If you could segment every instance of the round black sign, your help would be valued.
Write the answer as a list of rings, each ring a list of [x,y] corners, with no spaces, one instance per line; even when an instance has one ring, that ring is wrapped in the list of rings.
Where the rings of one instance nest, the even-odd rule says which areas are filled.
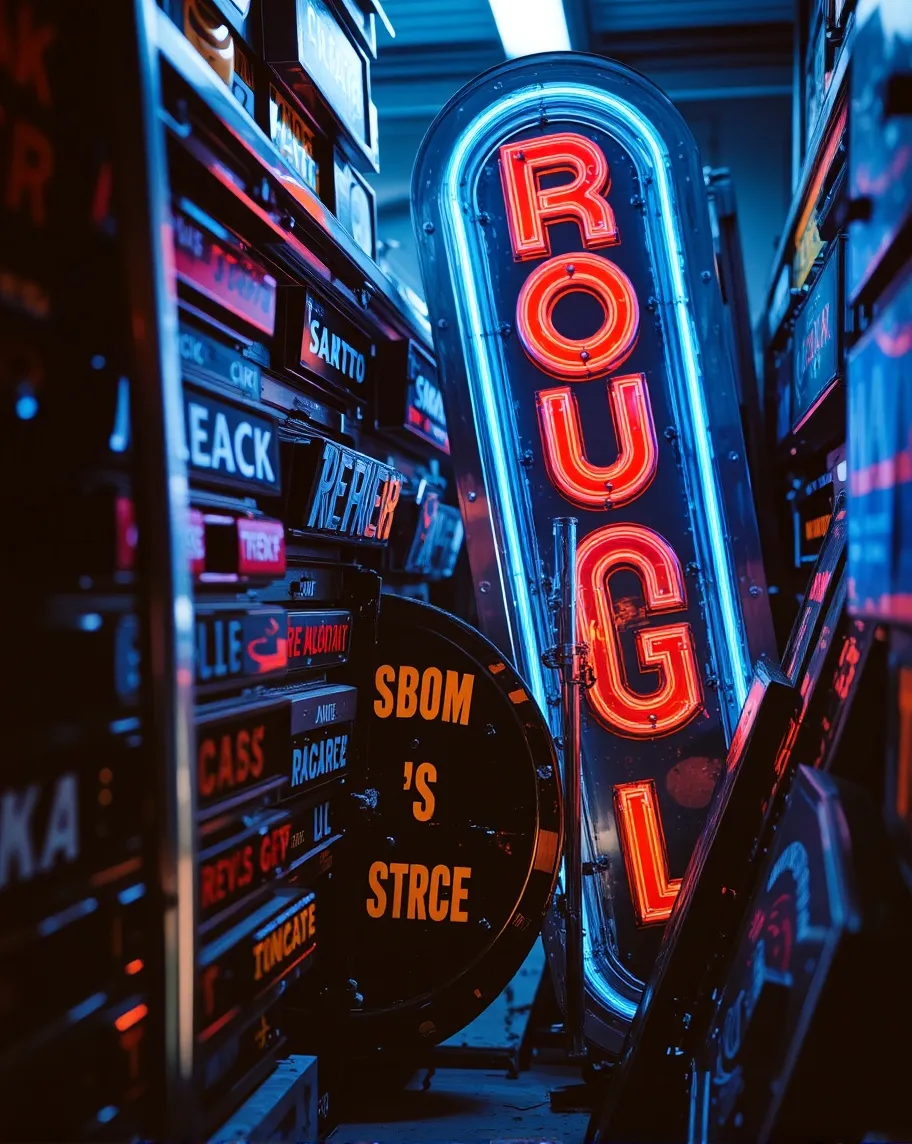
[[[383,596],[371,689],[365,699],[371,727],[363,790],[356,794],[363,811],[361,827],[354,832],[354,924],[352,962],[359,1008],[353,1014],[352,1036],[359,1048],[408,1048],[443,1040],[474,1019],[510,981],[537,937],[554,886],[560,861],[562,830],[559,778],[553,743],[545,721],[524,683],[491,643],[457,617],[411,599]]]

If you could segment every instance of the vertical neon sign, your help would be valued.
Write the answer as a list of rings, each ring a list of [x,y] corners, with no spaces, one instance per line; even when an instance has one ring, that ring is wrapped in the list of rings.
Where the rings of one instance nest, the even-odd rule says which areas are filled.
[[[699,156],[680,115],[650,83],[611,61],[562,53],[504,65],[469,85],[441,112],[423,144],[413,180],[413,210],[448,413],[455,422],[452,445],[482,628],[515,662],[544,706],[557,685],[540,661],[553,640],[543,585],[550,558],[551,518],[571,513],[579,517],[578,612],[595,677],[584,712],[585,847],[592,870],[584,889],[588,1036],[608,1051],[619,1048],[649,971],[749,683],[752,659],[774,649],[731,367],[720,335],[721,311]],[[554,918],[548,948],[560,983],[559,921]]]

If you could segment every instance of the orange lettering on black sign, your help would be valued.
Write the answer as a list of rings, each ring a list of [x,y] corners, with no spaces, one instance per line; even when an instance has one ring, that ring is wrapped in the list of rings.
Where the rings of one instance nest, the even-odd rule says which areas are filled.
[[[467,907],[472,867],[436,865],[432,868],[422,864],[392,863],[378,861],[369,866],[368,881],[371,896],[366,899],[366,909],[369,916],[375,919],[385,918],[439,922],[446,921],[457,923],[467,922],[469,918]]]
[[[208,798],[233,791],[258,780],[263,773],[264,765],[264,741],[266,730],[265,723],[255,724],[216,736],[206,736],[200,741],[198,749],[198,790],[201,796]]]

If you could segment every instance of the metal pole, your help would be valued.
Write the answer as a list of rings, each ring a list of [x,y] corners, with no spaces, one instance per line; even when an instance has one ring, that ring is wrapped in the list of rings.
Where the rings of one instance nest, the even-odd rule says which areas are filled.
[[[553,519],[554,553],[554,577],[557,637],[556,661],[560,672],[561,684],[562,740],[564,803],[564,870],[566,985],[566,1027],[571,1058],[585,1056],[584,1023],[585,999],[582,936],[582,885],[580,697],[586,648],[577,642],[576,560],[576,518],[559,517]]]

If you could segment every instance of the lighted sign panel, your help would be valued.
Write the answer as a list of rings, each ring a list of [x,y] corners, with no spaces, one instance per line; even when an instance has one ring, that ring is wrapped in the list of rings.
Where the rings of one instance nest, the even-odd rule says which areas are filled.
[[[231,928],[220,934],[201,950],[198,960],[198,981],[196,993],[198,1040],[203,1045],[240,1012],[243,1005],[248,1004],[282,979],[301,972],[312,963],[317,946],[317,923],[315,893],[280,889],[272,898]]]
[[[890,4],[868,3],[858,13],[856,36],[852,47],[849,170],[849,199],[861,207],[850,227],[847,273],[849,301],[853,304],[865,290],[912,213],[912,123],[906,106],[903,112],[902,78],[912,67],[912,12],[907,4],[896,2]]]
[[[197,805],[201,813],[224,802],[235,805],[250,796],[250,791],[256,795],[281,784],[283,774],[287,773],[288,736],[288,712],[286,703],[267,702],[239,709],[233,705],[228,711],[221,705],[199,711],[197,717]]]
[[[909,385],[909,356],[912,351],[912,277],[907,277],[850,354],[847,369],[849,380],[848,453],[849,524],[849,605],[856,615],[907,624],[912,620],[912,396]]]
[[[290,303],[290,319],[288,327],[288,366],[294,371],[303,366],[325,380],[343,387],[350,387],[352,383],[359,385],[372,378],[375,346],[364,332],[327,301],[308,290],[304,296],[303,322],[299,325],[296,319],[298,315],[294,302]]]
[[[793,378],[794,392],[792,412],[795,433],[801,429],[837,382],[841,369],[841,336],[843,317],[840,301],[842,296],[841,281],[841,246],[838,242],[829,256],[826,264],[796,319],[793,343],[795,357]]]
[[[602,1019],[587,1032],[615,1049],[634,1011],[712,792],[750,677],[750,663],[772,640],[734,384],[723,339],[712,335],[723,323],[707,206],[697,151],[678,113],[653,86],[621,66],[591,57],[554,55],[490,71],[445,107],[425,141],[412,185],[415,220],[447,407],[463,411],[450,434],[482,627],[525,673],[542,705],[557,685],[541,668],[541,655],[553,642],[542,576],[550,570],[553,517],[577,516],[579,638],[589,644],[595,679],[584,706],[583,746],[588,858],[608,858],[601,896],[590,882],[585,899],[590,1010]]]
[[[288,614],[281,608],[263,607],[247,610],[215,607],[196,609],[196,681],[199,686],[231,685],[246,680],[256,680],[285,670],[288,664]]]
[[[334,824],[342,816],[338,813],[341,800],[339,789],[331,788],[312,799],[300,801],[291,809],[278,811],[246,828],[232,837],[222,840],[200,853],[198,867],[200,920],[208,923],[250,896],[262,885],[285,875],[313,856],[313,851],[340,837]]]
[[[912,875],[912,640],[908,633],[894,629],[891,635],[890,662],[890,725],[888,763],[888,776],[885,807],[886,817],[895,840],[899,847],[907,879]]]
[[[174,211],[174,265],[178,280],[191,287],[261,332],[271,336],[275,328],[276,296],[276,280],[232,242],[226,231],[223,239],[214,235],[183,212]]]

